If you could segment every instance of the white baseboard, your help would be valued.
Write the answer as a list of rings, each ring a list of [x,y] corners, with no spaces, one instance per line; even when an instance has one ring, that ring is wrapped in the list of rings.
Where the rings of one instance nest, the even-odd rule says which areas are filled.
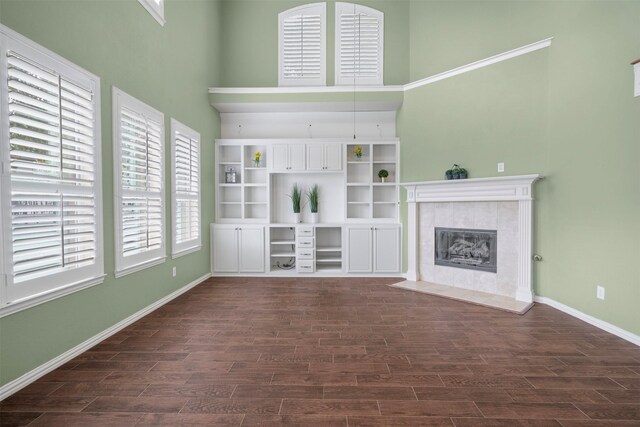
[[[545,304],[586,322],[598,328],[617,336],[638,346],[640,346],[640,336],[637,335],[604,321],[587,314],[549,298],[540,296],[535,296],[534,301],[538,303]]]
[[[76,346],[12,381],[0,387],[0,401],[6,398],[20,390],[84,352],[138,320],[162,306],[211,277],[211,273],[208,273],[157,301],[108,328]]]

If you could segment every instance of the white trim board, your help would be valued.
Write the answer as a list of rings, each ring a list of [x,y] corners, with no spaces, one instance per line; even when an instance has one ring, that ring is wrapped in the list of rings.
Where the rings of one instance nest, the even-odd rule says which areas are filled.
[[[355,86],[308,86],[264,87],[212,87],[208,89],[208,93],[215,94],[285,94],[302,93],[306,94],[311,93],[344,93],[363,92],[402,92],[405,90],[403,85],[369,86],[357,85]]]
[[[0,402],[15,393],[79,355],[133,323],[157,309],[211,277],[210,272],[195,280],[124,319],[65,352],[59,355],[1,387],[0,388]]]
[[[545,48],[550,46],[553,38],[548,38],[543,40],[520,47],[483,59],[425,78],[404,85],[404,91],[410,90],[471,71],[491,65],[526,54]]]
[[[640,347],[640,336],[634,334],[621,328],[587,314],[547,297],[539,296],[535,296],[534,299],[535,302],[547,305],[572,316],[603,330],[619,337]]]
[[[212,87],[207,91],[211,94],[275,94],[308,93],[381,92],[404,92],[439,81],[523,55],[551,46],[553,37],[545,39],[504,52],[467,64],[403,85],[373,86],[335,86],[313,87],[302,86],[298,87],[256,87],[246,88]]]

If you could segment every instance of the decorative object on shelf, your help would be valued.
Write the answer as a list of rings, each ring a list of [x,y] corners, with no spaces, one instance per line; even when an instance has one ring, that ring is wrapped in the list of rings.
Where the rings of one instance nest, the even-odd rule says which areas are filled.
[[[236,183],[238,182],[237,177],[237,173],[233,167],[230,167],[225,173],[225,183]]]
[[[300,188],[297,183],[292,186],[292,192],[289,196],[292,201],[292,206],[295,217],[295,223],[302,223],[301,216],[301,206],[302,192]]]
[[[259,151],[254,154],[254,163],[255,167],[260,167],[260,163],[261,155],[262,155],[260,151]]]
[[[456,164],[454,164],[452,168],[446,171],[445,175],[447,180],[458,179],[465,179],[468,177],[468,173],[466,169],[463,168]]]
[[[381,169],[378,173],[378,177],[380,178],[382,183],[386,183],[386,179],[389,175],[388,171],[384,169]]]
[[[318,185],[314,184],[307,192],[307,194],[309,201],[311,216],[311,223],[318,223],[318,206],[319,194]]]
[[[362,146],[356,146],[352,151],[355,156],[357,160],[361,160],[361,159],[363,155],[363,150]]]

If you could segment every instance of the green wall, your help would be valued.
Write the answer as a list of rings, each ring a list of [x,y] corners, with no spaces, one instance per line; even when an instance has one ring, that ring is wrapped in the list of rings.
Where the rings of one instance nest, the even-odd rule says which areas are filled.
[[[278,14],[293,7],[314,2],[313,0],[222,0],[222,14],[225,18],[222,22],[224,48],[222,52],[222,86],[235,87],[278,86]],[[385,12],[384,84],[389,85],[407,83],[409,78],[409,0],[362,0],[357,3]],[[334,84],[335,57],[335,0],[327,0],[327,40],[326,45],[327,67],[327,86]]]
[[[93,73],[101,77],[105,272],[108,276],[102,284],[0,319],[0,384],[4,384],[49,360],[201,276],[209,272],[209,240],[208,225],[213,219],[213,191],[209,183],[213,182],[213,141],[219,130],[217,119],[208,102],[206,87],[219,84],[220,32],[219,3],[209,0],[167,1],[165,8],[166,25],[162,28],[136,0],[116,1],[81,0],[1,0],[0,22]],[[114,276],[113,175],[111,117],[111,89],[114,85],[165,113],[167,158],[169,145],[169,119],[173,117],[201,133],[202,147],[202,199],[203,247],[201,251],[172,260],[170,254],[170,208],[168,208],[166,229],[168,258],[164,264],[116,280]],[[166,161],[166,196],[169,203],[170,164]],[[177,266],[177,277],[173,279],[171,272],[173,266]]]
[[[411,1],[411,79],[417,79],[552,36],[552,47],[407,92],[399,120],[403,181],[440,179],[453,162],[466,166],[471,177],[496,176],[496,163],[505,161],[506,175],[541,173],[547,178],[536,185],[534,252],[543,256],[543,261],[534,265],[534,282],[536,294],[548,297],[636,334],[640,334],[640,178],[636,171],[640,160],[640,98],[633,98],[633,75],[630,61],[638,57],[640,1],[615,2]],[[596,299],[596,285],[606,286],[606,301]]]

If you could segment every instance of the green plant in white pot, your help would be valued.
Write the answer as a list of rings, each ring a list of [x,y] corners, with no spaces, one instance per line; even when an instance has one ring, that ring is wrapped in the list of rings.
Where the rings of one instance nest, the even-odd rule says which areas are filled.
[[[382,183],[386,182],[386,180],[389,175],[388,171],[384,169],[381,169],[378,173],[378,177],[380,178]]]
[[[292,191],[289,196],[292,201],[292,207],[295,218],[296,223],[302,223],[301,209],[302,191],[296,182],[292,187]]]
[[[307,196],[309,200],[310,209],[311,215],[311,223],[319,223],[318,212],[318,208],[319,194],[318,185],[314,184],[307,192]]]

